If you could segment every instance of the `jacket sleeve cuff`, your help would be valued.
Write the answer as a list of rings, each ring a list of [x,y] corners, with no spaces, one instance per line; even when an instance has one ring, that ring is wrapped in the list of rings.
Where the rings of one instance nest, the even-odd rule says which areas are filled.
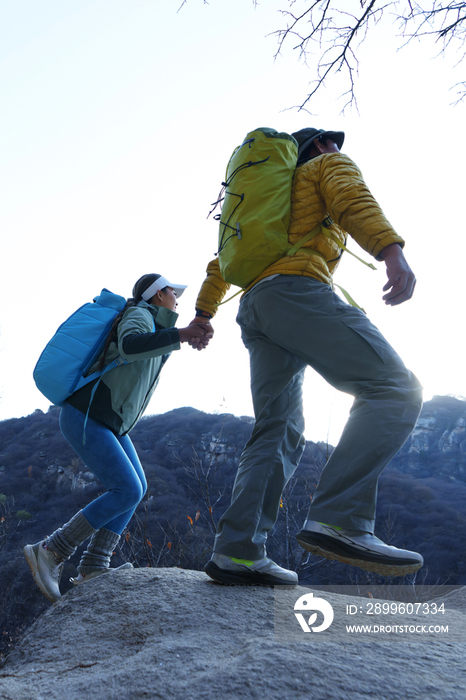
[[[378,260],[382,260],[379,257],[380,253],[387,247],[395,243],[397,243],[402,248],[404,248],[405,242],[402,238],[396,235],[390,235],[378,242],[371,252],[371,254]]]
[[[201,309],[197,308],[195,310],[196,317],[202,317],[208,319],[209,321],[212,317],[210,313]]]

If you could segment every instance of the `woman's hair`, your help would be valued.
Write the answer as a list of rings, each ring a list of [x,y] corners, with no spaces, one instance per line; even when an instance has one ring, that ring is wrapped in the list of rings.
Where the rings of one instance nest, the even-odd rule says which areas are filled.
[[[126,310],[135,306],[143,300],[142,294],[161,276],[160,274],[150,273],[142,276],[134,285],[132,291],[132,297],[128,299],[125,306],[119,314],[115,318],[107,338],[105,345],[99,364],[99,370],[103,369],[105,364],[105,357],[111,342],[115,340],[117,336],[117,332],[119,324]],[[162,290],[165,291],[166,287]]]
[[[159,274],[150,273],[142,276],[135,284],[132,291],[132,299],[128,300],[127,305],[130,301],[134,301],[136,303],[130,305],[134,305],[138,303],[142,300],[142,295],[155,281],[162,276]]]

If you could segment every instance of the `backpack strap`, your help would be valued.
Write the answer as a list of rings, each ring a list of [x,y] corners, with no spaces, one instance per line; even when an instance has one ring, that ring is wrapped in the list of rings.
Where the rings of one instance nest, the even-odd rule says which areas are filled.
[[[98,371],[89,377],[87,377],[88,381],[92,381],[95,377],[99,377],[98,381],[95,384],[91,391],[89,403],[85,418],[83,429],[83,445],[87,444],[86,443],[85,432],[88,420],[90,408],[94,398],[95,394],[104,374],[118,366],[129,363],[119,356],[109,364],[105,368],[102,372]]]
[[[337,287],[342,293],[350,305],[366,314],[365,310],[360,306],[358,304],[344,288],[339,285],[333,282],[333,286]]]
[[[347,252],[369,268],[374,270],[378,269],[371,263],[368,263],[348,249],[335,235],[329,228],[333,222],[331,218],[327,216],[322,222],[309,232],[288,251],[286,255],[291,256],[295,254],[303,245],[320,232],[329,238],[342,250]]]
[[[376,270],[377,268],[371,263],[365,261],[350,251],[328,228],[333,223],[330,217],[326,217],[324,221],[307,234],[287,252],[288,256],[294,255],[298,249],[309,240],[320,232],[332,240],[340,249],[349,253],[359,261],[371,269]],[[337,284],[333,283],[343,294],[350,305],[366,313],[364,309],[358,305],[356,301],[351,296],[344,288]],[[320,252],[308,248],[306,252],[323,256]]]
[[[294,245],[290,248],[286,254],[288,256],[293,256],[301,247],[315,236],[321,232],[324,232],[325,225],[330,226],[332,222],[331,217],[326,217],[323,222],[320,223],[309,232],[301,239]]]
[[[99,377],[98,381],[95,384],[91,391],[89,403],[85,418],[83,429],[83,445],[86,444],[85,432],[88,420],[90,408],[96,393],[98,387],[104,375],[118,366],[130,364],[119,355],[117,358],[107,365],[103,371],[99,370],[88,377],[86,377],[86,383],[93,380],[95,377]],[[153,328],[152,332],[155,333],[156,329],[155,321],[152,317]]]
[[[347,248],[329,229],[333,221],[328,215],[323,221],[316,226],[287,251],[286,256],[292,256],[306,243],[321,232],[337,244],[340,249],[347,252],[369,268],[374,270],[378,269],[374,265],[363,260]],[[361,310],[365,313],[364,309],[358,305],[346,290],[339,285],[334,283],[334,286],[338,287],[345,297],[350,305]],[[226,300],[216,305],[218,306],[223,305],[245,290],[241,289]],[[325,260],[325,256],[317,250],[307,249],[306,252],[320,256]]]
[[[375,270],[377,269],[372,263],[368,263],[348,249],[332,232],[328,230],[322,224],[322,233],[333,241],[339,248],[348,253],[354,257],[359,261],[371,269]]]

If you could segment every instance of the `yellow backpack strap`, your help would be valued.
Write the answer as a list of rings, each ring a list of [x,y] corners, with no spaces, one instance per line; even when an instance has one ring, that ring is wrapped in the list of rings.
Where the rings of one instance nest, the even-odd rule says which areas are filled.
[[[332,223],[329,217],[324,220],[324,222],[320,223],[309,232],[298,242],[287,251],[286,256],[291,256],[295,254],[303,245],[313,237],[319,233],[323,227],[323,223],[327,223],[329,225]],[[218,306],[217,307],[226,303],[236,297],[240,293],[244,292],[244,289],[241,289],[233,295],[227,299],[215,305]],[[307,252],[325,257],[317,251],[310,249]]]
[[[339,285],[333,282],[333,286],[337,287],[342,293],[350,305],[360,310],[365,314],[366,314],[365,310],[357,304],[357,303],[345,289]]]
[[[333,222],[330,217],[326,217],[323,222],[322,222],[309,232],[286,253],[287,256],[292,256],[306,243],[317,234],[321,232],[333,241],[341,249],[347,252],[365,265],[371,269],[376,270],[376,267],[371,263],[366,262],[351,251],[337,238],[333,232],[328,229],[328,228]]]
[[[306,243],[312,238],[319,233],[320,233],[323,228],[323,223],[320,223],[309,232],[293,246],[290,248],[286,254],[288,256],[292,256]]]
[[[359,261],[371,269],[376,270],[377,268],[371,263],[366,262],[361,258],[356,255],[351,251],[334,235],[332,231],[330,231],[324,226],[325,221],[322,225],[322,233],[332,240],[341,249],[345,251],[354,257]]]
[[[372,263],[368,263],[360,258],[349,250],[328,228],[333,223],[330,217],[328,217],[320,224],[319,224],[307,234],[287,252],[288,256],[294,255],[304,244],[316,235],[321,232],[337,244],[339,248],[347,252],[371,269],[376,270],[376,268]],[[364,309],[357,304],[357,303],[345,289],[339,285],[334,284],[342,293],[350,305],[366,313]],[[318,251],[314,251],[311,249],[307,249],[306,252],[310,252],[321,255]]]
[[[315,227],[287,251],[286,256],[293,256],[301,247],[315,236],[321,232],[337,244],[339,248],[347,252],[369,268],[374,270],[378,269],[374,265],[363,260],[351,251],[327,228],[333,223],[331,218],[327,216],[324,220]],[[342,293],[350,305],[366,313],[364,309],[358,305],[348,292],[339,285],[334,284]],[[215,306],[219,306],[226,303],[245,290],[241,289],[239,291],[224,301]],[[306,252],[326,258],[320,252],[312,249],[307,249]]]
[[[226,303],[234,298],[239,294],[243,293],[244,291],[244,289],[238,289],[240,290],[227,299],[221,302],[216,303],[215,306],[218,307]]]

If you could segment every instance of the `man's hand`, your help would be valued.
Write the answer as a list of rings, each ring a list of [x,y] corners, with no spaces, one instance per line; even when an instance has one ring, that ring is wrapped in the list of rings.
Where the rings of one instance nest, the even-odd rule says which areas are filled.
[[[379,254],[378,259],[385,261],[388,280],[382,289],[389,292],[382,297],[386,304],[393,306],[400,304],[410,299],[413,294],[416,281],[415,277],[405,258],[402,248],[396,243],[388,246]]]
[[[190,323],[187,329],[188,331],[191,326],[199,326],[205,330],[206,335],[202,338],[192,337],[189,343],[193,349],[201,350],[205,348],[212,337],[213,337],[214,331],[213,327],[212,327],[208,318],[204,316],[196,316]]]
[[[201,350],[206,347],[213,336],[213,330],[210,323],[199,322],[195,323],[193,320],[188,327],[184,328],[178,329],[181,343],[188,342],[191,347]]]
[[[196,324],[206,328],[208,333],[211,333],[211,337],[213,336],[214,332],[214,330],[210,323],[210,319],[204,316],[197,316],[190,322],[189,326]]]

